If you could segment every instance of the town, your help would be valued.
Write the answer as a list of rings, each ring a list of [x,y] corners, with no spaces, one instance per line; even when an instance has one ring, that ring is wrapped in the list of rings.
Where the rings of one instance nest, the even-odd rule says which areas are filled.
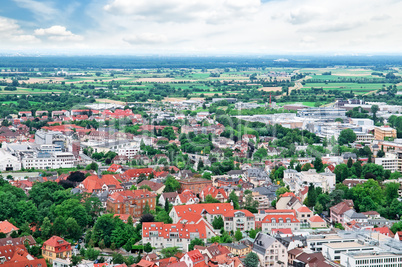
[[[381,74],[369,68],[359,70],[367,82],[352,89],[343,90],[345,76],[356,72],[356,68],[301,69],[251,68],[240,71],[229,69],[147,69],[112,73],[108,70],[70,72],[66,69],[45,74],[35,70],[20,71],[6,68],[2,70],[0,121],[0,266],[81,266],[186,267],[329,266],[402,266],[402,126],[401,122],[402,100],[398,90],[402,79],[398,69],[386,69]],[[144,78],[140,75],[160,75],[174,72],[193,76],[207,74],[198,81],[178,81],[160,77]],[[185,92],[177,87],[193,86]],[[214,82],[204,82],[212,77]]]

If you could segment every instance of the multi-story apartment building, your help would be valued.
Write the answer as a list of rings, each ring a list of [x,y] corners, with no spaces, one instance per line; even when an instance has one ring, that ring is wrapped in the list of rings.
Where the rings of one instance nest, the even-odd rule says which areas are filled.
[[[58,258],[62,258],[62,259],[70,257],[72,254],[72,248],[70,243],[66,241],[62,238],[57,236],[52,236],[51,238],[44,242],[43,246],[42,247],[42,256],[51,264],[52,264],[54,259]]]
[[[254,241],[253,246],[253,252],[257,254],[259,258],[260,262],[260,266],[265,267],[288,267],[288,257],[287,248],[283,244],[273,237],[263,233],[259,232]]]
[[[299,117],[315,118],[319,119],[328,120],[332,120],[332,121],[338,118],[346,119],[346,109],[336,108],[325,107],[323,108],[310,108],[298,110],[297,115]]]
[[[262,226],[262,231],[265,233],[271,233],[272,229],[282,229],[287,228],[293,230],[291,231],[296,231],[300,229],[300,222],[297,218],[296,216],[296,212],[293,210],[266,210],[265,213],[267,214],[263,219],[261,224]]]
[[[224,217],[222,216],[230,211],[234,210],[232,203],[203,203],[205,204],[182,205],[173,207],[169,214],[173,221],[173,223],[177,223],[182,219],[186,219],[195,215],[204,217],[208,223],[212,223],[213,219],[218,216]]]
[[[384,171],[385,170],[389,170],[392,172],[394,172],[398,170],[398,159],[396,155],[395,154],[387,153],[386,152],[386,157],[380,158],[375,158],[375,164],[383,166]]]
[[[67,168],[71,168],[75,166],[75,158],[73,154],[69,152],[57,152],[53,154],[46,155],[43,157],[39,154],[22,159],[22,164],[24,168],[28,169],[32,168],[37,169],[50,169]]]
[[[388,126],[383,126],[385,127],[375,127],[374,130],[374,136],[375,140],[384,140],[389,138],[392,139],[396,138],[397,134],[397,133],[396,129],[394,129]]]
[[[252,229],[255,229],[255,217],[250,211],[246,210],[231,210],[229,211],[223,215],[224,224],[224,228],[226,232],[232,231],[234,232],[238,230],[243,231],[248,231]]]
[[[400,253],[384,252],[376,252],[354,253],[351,252],[347,253],[340,253],[340,262],[342,266],[353,267],[402,267],[402,256]]]
[[[142,228],[142,240],[144,244],[149,243],[158,250],[169,247],[177,247],[184,252],[188,252],[188,246],[193,239],[197,238],[206,241],[212,237],[216,236],[216,235],[211,225],[201,218],[197,223],[187,223],[186,221],[182,221],[178,223],[172,224],[165,224],[162,222],[149,222],[143,223]]]
[[[141,217],[146,207],[148,204],[149,210],[155,210],[156,202],[156,194],[145,189],[141,189],[139,190],[126,190],[114,193],[108,197],[106,206],[107,210],[116,214],[128,214],[136,218]]]
[[[357,253],[362,252],[375,251],[377,247],[371,246],[366,246],[366,245],[355,242],[348,242],[336,243],[332,242],[334,243],[327,243],[322,245],[322,252],[324,256],[328,259],[332,261],[340,261],[341,257],[341,253],[345,253],[352,252]]]
[[[335,187],[336,179],[336,175],[329,171],[322,173],[317,173],[315,169],[311,169],[307,171],[298,172],[292,169],[284,170],[284,178],[283,180],[285,184],[290,187],[290,190],[297,193],[304,189],[305,186],[311,183],[316,187],[321,187],[324,192],[331,192]]]

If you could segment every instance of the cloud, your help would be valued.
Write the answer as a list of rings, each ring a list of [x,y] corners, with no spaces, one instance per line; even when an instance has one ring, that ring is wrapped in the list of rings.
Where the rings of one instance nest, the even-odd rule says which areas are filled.
[[[127,15],[136,20],[143,20],[154,21],[159,23],[174,22],[179,23],[193,21],[200,21],[213,24],[226,22],[235,19],[246,17],[257,12],[261,4],[260,0],[188,0],[184,1],[180,0],[138,0],[134,1],[130,0],[113,0],[111,3],[104,6],[104,11],[118,16],[123,15]]]
[[[40,42],[35,36],[27,34],[24,34],[24,32],[20,27],[20,26],[17,21],[9,18],[1,17],[0,18],[0,38],[5,45],[11,44],[15,44],[21,42],[28,43],[30,44]]]
[[[50,40],[55,41],[79,41],[83,39],[83,37],[82,36],[73,34],[71,31],[67,31],[66,27],[57,25],[44,29],[45,28],[36,29],[33,33],[37,36],[41,36],[46,37]]]
[[[145,34],[134,35],[129,37],[123,38],[124,41],[129,43],[133,45],[145,45],[162,44],[167,42],[168,40],[166,36],[164,35],[155,34],[151,33],[143,33]]]
[[[321,16],[326,12],[324,11],[326,10],[317,8],[311,7],[303,7],[303,8],[291,11],[290,12],[288,21],[293,25],[304,24],[311,21],[315,20]]]
[[[49,20],[57,16],[58,12],[59,13],[57,9],[53,8],[51,3],[47,2],[41,2],[33,0],[13,0],[17,5],[21,7],[29,10],[36,15],[42,19],[47,20]]]

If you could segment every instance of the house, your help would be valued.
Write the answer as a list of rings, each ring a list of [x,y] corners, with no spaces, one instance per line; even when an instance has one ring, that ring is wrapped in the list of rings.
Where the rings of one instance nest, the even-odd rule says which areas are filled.
[[[24,267],[28,266],[33,267],[46,267],[46,263],[45,259],[38,259],[29,254],[26,248],[23,244],[18,245],[8,245],[0,246],[0,266],[5,267]]]
[[[233,243],[223,244],[230,252],[232,254],[238,256],[246,256],[252,251],[252,247],[240,242],[235,242]]]
[[[139,263],[131,265],[131,267],[158,267],[158,265],[156,263],[142,259],[141,260]]]
[[[181,205],[186,204],[184,205],[198,204],[200,200],[199,199],[191,190],[184,190],[183,192],[177,195],[174,203],[172,204],[175,205]]]
[[[300,207],[301,208],[296,209],[296,215],[298,220],[303,224],[308,224],[309,218],[313,217],[313,213],[308,207],[304,206]]]
[[[293,210],[265,210],[266,215],[261,222],[262,230],[265,233],[271,233],[272,229],[276,229],[289,228],[293,231],[296,231],[300,229],[300,222],[297,218],[296,216],[296,212]]]
[[[311,228],[326,228],[327,226],[326,222],[318,215],[315,215],[308,219],[308,223],[309,223]]]
[[[321,252],[309,253],[307,253],[303,252],[296,257],[293,262],[294,266],[317,267],[315,266],[326,267],[330,267],[333,266],[326,262],[326,260],[322,254]]]
[[[129,218],[130,218],[130,215],[128,214],[114,214],[113,218],[114,217],[118,217],[125,223],[127,223]]]
[[[225,231],[229,232],[230,231],[236,232],[237,230],[244,231],[249,231],[256,228],[255,223],[255,216],[250,211],[246,210],[231,210],[223,214],[224,226]]]
[[[341,224],[346,224],[351,222],[354,221],[358,223],[366,223],[368,222],[368,218],[362,213],[360,213],[356,212],[353,208],[348,210],[343,213],[343,223]]]
[[[18,228],[6,220],[0,222],[0,232],[3,233],[8,237],[13,233],[11,232],[17,231],[20,229]]]
[[[303,206],[299,198],[294,195],[296,194],[289,192],[285,192],[287,193],[282,194],[276,204],[276,208],[279,209],[293,209],[295,210]]]
[[[160,205],[165,206],[165,201],[167,201],[172,204],[174,203],[178,194],[177,192],[169,192],[165,193],[161,194],[161,195],[158,202]]]
[[[123,191],[123,187],[121,186],[119,181],[117,179],[118,175],[103,175],[100,177],[96,175],[91,175],[84,179],[77,187],[79,189],[83,192],[88,193],[99,193],[103,192],[108,191],[111,193],[122,191]]]
[[[129,158],[127,156],[123,155],[117,155],[112,159],[112,163],[115,164],[127,164],[129,162]]]
[[[205,242],[210,238],[216,236],[213,227],[202,218],[200,216],[197,222],[189,222],[184,220],[178,223],[169,224],[165,224],[162,222],[144,222],[142,225],[142,235],[143,243],[145,244],[149,242],[152,246],[159,250],[168,247],[177,247],[183,251],[188,251],[188,246],[193,239],[197,238],[201,239]]]
[[[254,240],[253,247],[252,251],[258,255],[261,265],[261,266],[265,266],[280,267],[287,266],[288,258],[287,248],[276,239],[266,234],[259,232]]]
[[[32,246],[36,245],[36,242],[34,238],[30,235],[28,236],[26,236],[14,238],[10,237],[2,238],[0,240],[0,246],[11,245],[22,245],[29,244],[27,245]]]
[[[200,197],[202,201],[205,201],[206,197],[209,195],[215,199],[216,199],[223,203],[223,202],[227,201],[228,197],[224,189],[221,188],[217,189],[216,187],[210,186],[206,186],[202,191],[200,194]]]
[[[139,188],[141,188],[141,186],[145,185],[150,187],[152,191],[156,193],[157,194],[162,194],[165,187],[165,185],[161,183],[154,182],[149,180],[144,180],[137,184],[138,189]]]
[[[42,247],[42,256],[51,264],[52,264],[54,259],[59,258],[66,259],[64,258],[69,258],[72,254],[72,248],[70,243],[66,241],[62,238],[57,236],[52,236],[51,238],[44,242],[43,246]]]
[[[208,266],[203,255],[201,254],[199,250],[194,250],[187,252],[180,260],[181,262],[185,262],[186,263],[188,267],[206,267]]]
[[[117,164],[113,164],[106,170],[109,172],[115,172],[113,173],[121,172],[122,166]]]
[[[116,192],[110,195],[107,200],[107,210],[116,214],[129,214],[135,218],[142,217],[143,213],[148,205],[149,210],[155,210],[156,204],[156,194],[145,189],[140,189],[138,190],[127,190]]]
[[[175,224],[181,220],[189,218],[189,216],[194,216],[194,215],[206,217],[207,222],[212,223],[213,219],[218,216],[222,216],[221,217],[229,211],[234,210],[232,203],[204,203],[200,204],[186,205],[174,206],[169,214]]]
[[[399,231],[395,233],[394,239],[401,241],[402,241],[402,231]]]
[[[353,200],[343,200],[345,201],[341,202],[334,206],[330,207],[330,218],[331,222],[338,223],[336,222],[344,224],[342,223],[345,221],[343,220],[343,216],[345,212],[353,208],[354,205]]]

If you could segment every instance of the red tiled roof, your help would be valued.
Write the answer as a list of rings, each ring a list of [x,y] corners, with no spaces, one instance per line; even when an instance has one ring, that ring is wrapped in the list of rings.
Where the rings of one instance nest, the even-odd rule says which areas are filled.
[[[149,237],[150,231],[157,232],[158,236],[169,240],[171,233],[177,233],[180,239],[190,239],[190,233],[198,233],[200,239],[207,239],[206,225],[204,221],[201,221],[197,224],[188,223],[184,224],[183,223],[171,224],[165,224],[162,222],[149,222],[143,223],[142,228],[142,233],[143,237]]]
[[[296,210],[299,212],[312,212],[308,207],[304,206],[301,207]]]
[[[181,203],[185,204],[186,203],[192,199],[193,199],[194,202],[196,202],[198,198],[197,197],[192,191],[187,189],[188,190],[185,190],[180,194],[178,196],[180,199]]]
[[[18,228],[6,220],[1,222],[0,223],[0,232],[7,234],[12,232],[13,231],[17,231],[20,229]]]
[[[56,253],[57,252],[60,253],[66,251],[70,251],[72,250],[71,245],[70,243],[66,241],[62,238],[57,236],[52,236],[51,238],[44,242],[43,247],[42,245],[42,250],[49,250],[46,248],[47,246],[55,248]],[[57,249],[56,251],[56,248],[60,248],[61,249]]]
[[[225,199],[229,198],[228,197],[224,189],[220,188],[218,189],[215,187],[208,185],[203,189],[201,193],[204,197],[204,199],[207,195],[211,195],[214,199],[220,193],[223,197]]]
[[[186,215],[187,214],[196,214],[201,215],[203,211],[204,211],[210,214],[223,214],[229,211],[234,209],[232,205],[229,203],[204,203],[202,204],[196,204],[188,205],[174,206],[173,208],[176,213],[177,213],[178,217],[182,217]]]
[[[187,254],[191,260],[194,264],[204,260],[204,257],[199,250],[194,250],[187,252]]]
[[[289,218],[291,223],[300,223],[296,216],[292,215],[284,214],[280,214],[282,215],[266,215],[262,221],[262,223],[272,223],[272,221],[274,218],[277,224],[281,218],[285,224]]]
[[[86,191],[87,192],[91,193],[95,190],[102,190],[103,185],[105,185],[109,187],[112,186],[116,189],[123,189],[121,186],[119,181],[117,180],[116,175],[103,175],[100,179],[99,177],[95,175],[90,175],[92,176],[89,176],[81,183],[84,187]]]
[[[243,212],[244,213],[246,217],[254,217],[256,216],[249,211],[247,210],[231,210],[223,214],[224,217],[234,217],[235,213],[239,212]]]
[[[138,189],[139,188],[143,185],[148,185],[151,189],[152,191],[156,191],[158,190],[164,186],[162,183],[158,183],[148,180],[144,180],[138,184],[137,185]]]
[[[308,219],[312,222],[326,222],[318,215],[316,215],[310,218]]]
[[[394,237],[394,235],[390,229],[386,226],[383,227],[373,228],[372,229],[372,230],[378,232],[387,236]]]
[[[270,231],[274,234],[279,233],[279,234],[281,233],[289,235],[293,234],[292,230],[290,229],[292,228],[284,228],[280,229],[273,229]]]
[[[117,164],[113,164],[106,170],[109,172],[117,172],[120,168],[121,170],[122,166]]]

